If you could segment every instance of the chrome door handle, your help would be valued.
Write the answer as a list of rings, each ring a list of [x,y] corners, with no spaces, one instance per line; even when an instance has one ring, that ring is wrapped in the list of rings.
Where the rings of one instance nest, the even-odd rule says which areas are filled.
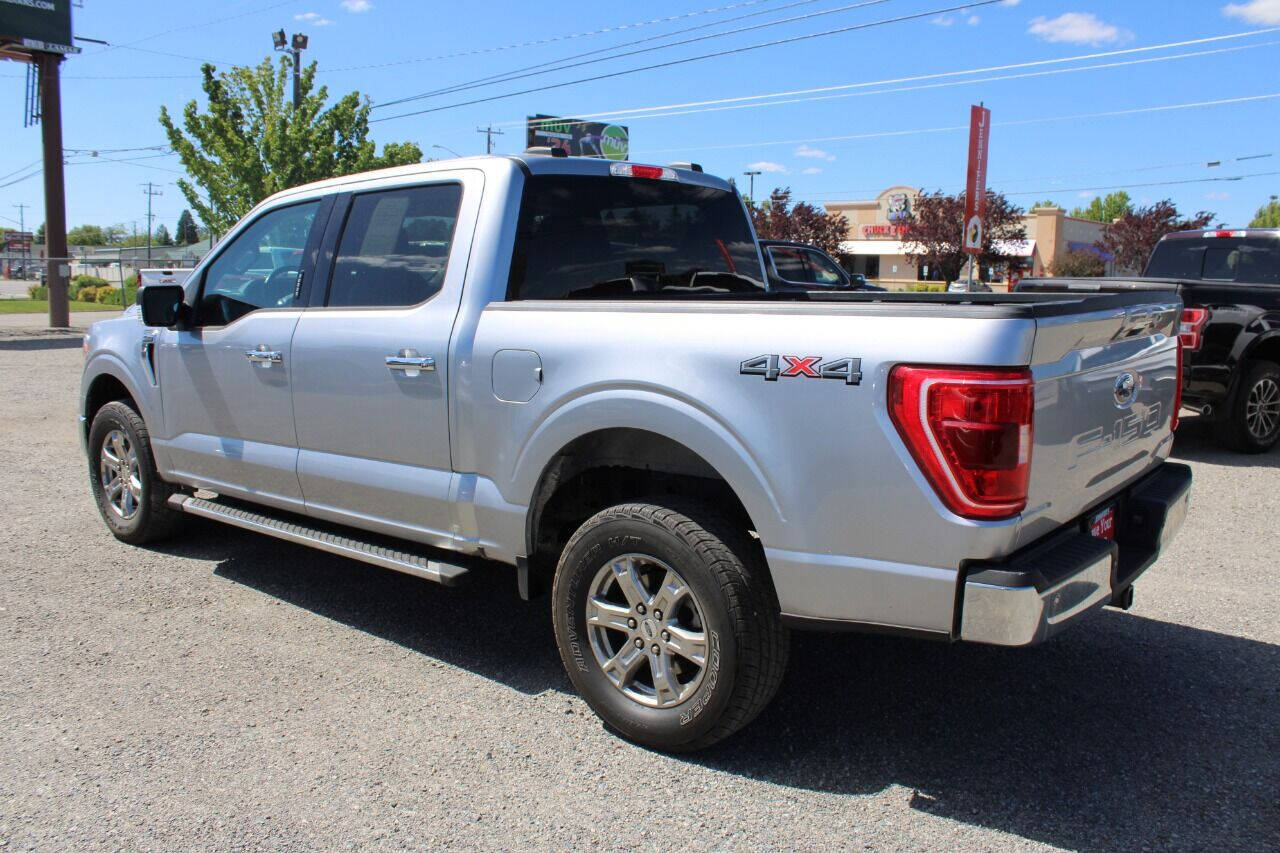
[[[266,366],[282,363],[282,353],[279,351],[266,350],[264,345],[257,349],[253,350],[246,350],[245,355],[248,360],[255,365]]]
[[[434,372],[436,368],[434,358],[428,357],[397,355],[398,356],[388,356],[384,359],[388,369],[408,372],[414,374],[420,371]]]

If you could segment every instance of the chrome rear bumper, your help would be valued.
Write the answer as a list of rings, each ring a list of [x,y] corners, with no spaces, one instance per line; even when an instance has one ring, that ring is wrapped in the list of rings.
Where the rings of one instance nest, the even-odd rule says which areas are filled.
[[[1024,646],[1041,642],[1080,617],[1109,603],[1128,604],[1131,585],[1156,559],[1184,523],[1189,505],[1191,474],[1189,466],[1166,462],[1120,495],[1108,499],[1117,506],[1116,541],[1097,539],[1074,524],[1001,562],[980,562],[966,567],[960,615],[959,638],[968,641],[1009,646]]]

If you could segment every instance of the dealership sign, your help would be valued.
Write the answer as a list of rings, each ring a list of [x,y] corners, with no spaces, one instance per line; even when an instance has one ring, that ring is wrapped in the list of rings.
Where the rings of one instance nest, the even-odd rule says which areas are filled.
[[[71,0],[0,0],[0,46],[9,43],[31,51],[67,54],[80,52],[80,48],[72,46],[71,23]]]
[[[971,107],[970,131],[964,220],[963,251],[968,254],[981,255],[983,243],[983,218],[985,210],[986,181],[990,127],[990,110],[976,105]]]
[[[527,147],[545,147],[563,149],[568,155],[594,157],[621,161],[629,159],[629,129],[621,125],[599,122],[592,122],[542,115],[527,117]]]

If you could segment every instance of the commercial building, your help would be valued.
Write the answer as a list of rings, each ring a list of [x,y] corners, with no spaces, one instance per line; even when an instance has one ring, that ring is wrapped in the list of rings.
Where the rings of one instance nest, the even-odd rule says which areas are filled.
[[[889,187],[872,200],[832,202],[825,205],[828,212],[843,214],[848,222],[848,236],[839,248],[851,272],[862,274],[882,285],[898,289],[923,281],[940,281],[937,270],[912,266],[902,240],[905,229],[904,222],[910,218],[920,192],[917,188],[900,185]],[[984,280],[1007,287],[1010,279],[1051,274],[1055,259],[1065,252],[1075,250],[1093,251],[1103,257],[1109,274],[1115,272],[1112,258],[1095,247],[1104,229],[1103,223],[1071,217],[1059,208],[1037,208],[1024,216],[1026,239],[1001,248],[1014,259],[1006,269],[985,269],[980,272]]]

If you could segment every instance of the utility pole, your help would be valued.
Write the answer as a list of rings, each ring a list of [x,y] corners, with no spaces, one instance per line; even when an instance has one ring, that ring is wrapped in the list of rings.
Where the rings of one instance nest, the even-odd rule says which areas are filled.
[[[492,124],[485,128],[477,128],[476,132],[486,134],[486,154],[492,154],[492,135],[505,135],[504,131],[493,129]]]
[[[159,190],[155,190],[153,182],[147,182],[141,186],[145,187],[144,193],[147,197],[147,221],[146,225],[147,235],[147,259],[150,264],[151,259],[152,241],[152,198],[164,194]]]
[[[24,237],[23,245],[29,247],[24,249],[22,253],[24,276],[28,275],[29,262],[30,258],[30,243],[26,242]],[[25,217],[24,212],[26,207],[31,206],[24,203],[19,203],[11,206],[18,208],[20,216],[19,223],[20,227],[19,232],[25,234]]]
[[[763,173],[757,169],[752,171],[744,171],[743,176],[749,176],[749,193],[748,197],[753,205],[755,204],[754,191],[754,177]]]
[[[50,328],[66,328],[70,326],[67,275],[70,270],[66,237],[65,194],[60,89],[60,67],[63,57],[57,53],[39,52],[34,54],[39,78],[39,96],[42,119],[42,137],[46,232],[46,257]]]
[[[307,35],[299,33],[292,34],[291,41],[286,41],[285,31],[282,29],[272,33],[274,49],[290,53],[292,58],[292,101],[295,112],[300,106],[300,57],[301,51],[307,49],[309,40]]]

